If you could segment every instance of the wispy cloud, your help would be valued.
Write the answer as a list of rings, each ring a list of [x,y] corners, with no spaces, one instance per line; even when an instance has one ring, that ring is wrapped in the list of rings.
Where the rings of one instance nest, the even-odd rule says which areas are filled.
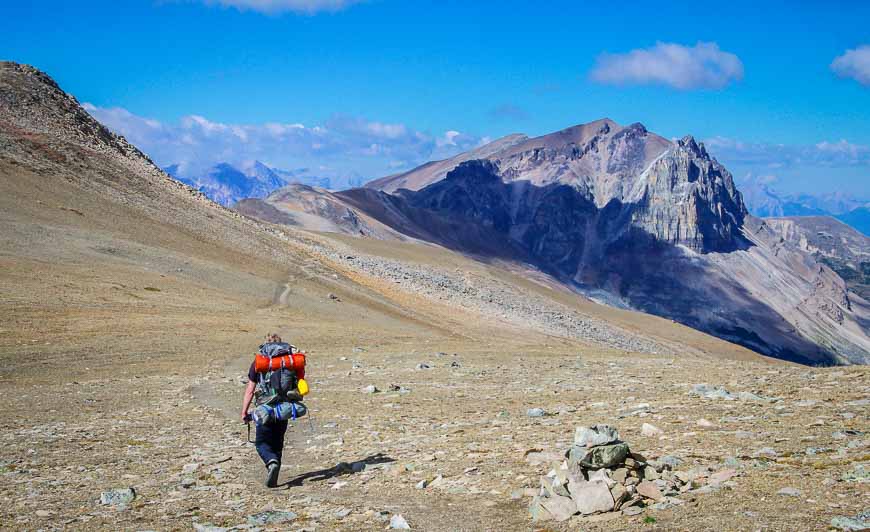
[[[851,49],[839,56],[835,58],[831,65],[831,69],[839,76],[841,77],[854,79],[863,85],[870,86],[870,45],[862,45],[855,49]]]
[[[241,11],[255,11],[267,14],[277,14],[287,12],[292,12],[308,14],[314,14],[320,12],[337,12],[359,2],[362,0],[199,0],[208,5],[217,5],[235,8]]]
[[[357,117],[336,115],[322,124],[310,126],[301,123],[283,122],[270,122],[259,124],[226,124],[196,115],[185,116],[176,123],[166,123],[136,115],[123,108],[104,108],[85,103],[84,108],[106,126],[124,136],[162,166],[179,163],[181,175],[195,175],[220,162],[239,163],[243,161],[258,160],[283,168],[309,167],[324,167],[336,175],[354,173],[373,178],[392,173],[398,168],[409,168],[432,159],[444,158],[479,145],[480,138],[452,130],[435,136],[401,124],[367,120]]]
[[[623,54],[604,53],[599,56],[590,76],[592,80],[602,83],[613,84],[660,84],[684,90],[705,88],[712,89],[724,87],[729,83],[743,78],[744,68],[740,59],[734,54],[720,50],[716,43],[700,42],[692,47],[677,44],[661,42],[650,48],[633,50]]]
[[[759,143],[749,143],[725,137],[713,137],[704,141],[710,153],[727,164],[735,164],[772,169],[802,166],[833,167],[870,166],[870,146],[851,143],[846,140],[820,142],[814,145],[794,145]]]

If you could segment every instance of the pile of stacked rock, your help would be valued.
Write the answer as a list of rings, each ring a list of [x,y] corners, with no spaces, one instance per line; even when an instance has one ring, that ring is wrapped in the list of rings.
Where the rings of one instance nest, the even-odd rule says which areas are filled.
[[[621,511],[625,515],[639,515],[648,504],[661,509],[686,502],[677,496],[684,493],[713,491],[730,480],[737,473],[731,468],[711,473],[711,468],[696,468],[686,471],[675,471],[681,462],[677,457],[666,456],[656,460],[649,460],[631,451],[627,443],[620,440],[616,429],[606,425],[576,428],[574,443],[566,453],[566,460],[556,465],[541,481],[541,488],[530,504],[530,513],[534,520],[566,520],[577,514],[584,515]]]

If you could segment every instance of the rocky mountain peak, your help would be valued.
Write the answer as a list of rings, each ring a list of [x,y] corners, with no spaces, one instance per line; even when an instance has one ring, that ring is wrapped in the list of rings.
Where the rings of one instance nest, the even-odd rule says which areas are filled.
[[[687,135],[676,142],[678,146],[685,149],[690,152],[696,157],[706,158],[710,158],[710,157],[703,143],[698,143],[692,135]]]

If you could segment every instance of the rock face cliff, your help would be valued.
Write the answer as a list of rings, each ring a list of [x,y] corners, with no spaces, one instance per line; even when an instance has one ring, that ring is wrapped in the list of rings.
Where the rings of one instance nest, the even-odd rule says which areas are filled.
[[[692,137],[685,137],[670,148],[645,171],[634,187],[642,187],[642,192],[624,200],[633,206],[632,222],[661,241],[685,246],[697,252],[730,251],[744,247],[746,243],[740,232],[747,211],[728,171],[708,155],[703,145],[698,145]]]

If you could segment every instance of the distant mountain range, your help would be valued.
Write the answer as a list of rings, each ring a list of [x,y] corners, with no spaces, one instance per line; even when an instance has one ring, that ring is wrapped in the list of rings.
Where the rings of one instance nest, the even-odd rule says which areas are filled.
[[[832,216],[870,237],[870,200],[856,198],[840,192],[834,192],[820,195],[780,193],[767,184],[753,179],[747,179],[738,183],[746,205],[750,212],[756,216],[763,217],[818,216]]]
[[[259,161],[253,161],[234,165],[226,162],[218,163],[204,172],[194,173],[184,171],[178,163],[162,168],[172,177],[199,190],[212,200],[225,206],[230,206],[244,198],[264,198],[277,189],[293,184],[301,184],[333,190],[351,188],[361,186],[365,180],[362,176],[357,175],[337,176],[329,177],[315,174],[306,168],[291,170],[273,168]]]

